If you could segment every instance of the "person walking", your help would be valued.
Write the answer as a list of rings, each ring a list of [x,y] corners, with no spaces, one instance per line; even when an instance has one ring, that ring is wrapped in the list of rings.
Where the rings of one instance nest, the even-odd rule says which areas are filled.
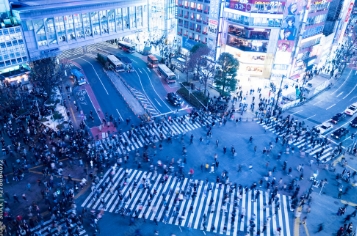
[[[28,201],[26,196],[24,192],[22,195],[22,198],[26,201]]]
[[[16,196],[16,192],[13,196],[14,202],[20,203],[20,202],[17,195]]]

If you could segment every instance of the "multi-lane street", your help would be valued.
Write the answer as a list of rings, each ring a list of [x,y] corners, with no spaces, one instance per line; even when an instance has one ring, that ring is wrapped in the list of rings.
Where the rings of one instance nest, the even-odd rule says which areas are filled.
[[[76,63],[81,66],[88,80],[89,85],[93,88],[94,95],[97,99],[101,109],[103,113],[107,113],[108,115],[112,115],[123,122],[128,118],[134,122],[138,122],[139,120],[130,109],[127,105],[125,101],[110,81],[107,75],[104,73],[103,68],[96,59],[84,55],[79,57],[71,59]],[[89,111],[83,110],[88,115]]]
[[[285,112],[284,115],[290,114],[297,118],[298,120],[303,121],[311,128],[324,122],[328,122],[334,115],[345,111],[345,109],[353,103],[357,102],[357,87],[356,80],[357,78],[356,71],[348,68],[346,68],[340,78],[334,83],[332,87],[308,102],[301,106],[296,107]],[[343,142],[344,146],[350,146],[353,142],[350,137],[350,134],[357,132],[356,128],[352,128],[349,123],[355,116],[348,116],[340,121],[330,130],[323,135],[327,137],[334,143],[338,143]],[[346,127],[350,131],[348,135],[339,140],[330,137],[330,134],[340,127]]]

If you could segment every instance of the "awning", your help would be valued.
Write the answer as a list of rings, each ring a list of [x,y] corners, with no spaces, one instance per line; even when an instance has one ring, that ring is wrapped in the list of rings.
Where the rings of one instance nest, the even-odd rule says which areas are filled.
[[[183,42],[182,47],[190,51],[197,43],[198,42],[194,42],[196,41],[190,39],[186,37],[183,37]]]

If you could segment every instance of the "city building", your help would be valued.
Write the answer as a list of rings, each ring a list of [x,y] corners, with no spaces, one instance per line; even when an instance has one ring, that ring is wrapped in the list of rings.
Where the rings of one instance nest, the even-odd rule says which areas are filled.
[[[131,1],[121,0],[88,0],[84,1],[66,0],[0,0],[0,74],[7,78],[9,74],[17,75],[16,71],[21,70],[31,61],[51,56],[55,56],[66,50],[82,47],[85,54],[86,46],[99,42],[110,40],[132,39],[137,43],[149,39],[161,39],[163,35],[173,39],[176,34],[175,4],[174,0],[135,0]]]
[[[213,53],[213,57],[217,57],[219,53],[217,50],[217,40],[220,34],[219,27],[221,12],[222,1],[218,0],[177,0],[177,39],[182,46],[182,53],[186,53],[194,46],[199,43],[207,44],[209,48],[211,48]]]
[[[270,79],[274,57],[277,50],[277,46],[280,35],[280,28],[284,19],[283,15],[284,11],[285,1],[272,1],[250,0],[231,0],[226,2],[224,10],[224,19],[223,34],[221,42],[224,51],[231,53],[238,59],[240,63],[238,77],[256,77]],[[280,47],[282,52],[291,52],[292,45],[284,43],[288,40],[282,41]]]

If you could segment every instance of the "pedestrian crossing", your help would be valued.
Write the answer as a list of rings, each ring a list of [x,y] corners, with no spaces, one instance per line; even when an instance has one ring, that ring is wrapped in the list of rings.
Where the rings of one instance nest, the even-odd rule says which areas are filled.
[[[199,128],[207,124],[212,124],[212,122],[217,122],[217,118],[213,117],[209,115],[202,115],[193,117],[188,114],[183,116],[182,116],[163,119],[157,123],[155,122],[117,134],[115,134],[110,137],[96,141],[96,145],[95,148],[109,152],[115,152],[121,154],[127,154],[127,153],[146,146],[151,145],[157,142],[165,140],[174,138],[181,134],[182,135]],[[88,146],[89,149],[94,148],[90,143]]]
[[[332,144],[322,145],[316,142],[311,142],[311,136],[307,136],[303,134],[301,135],[291,134],[291,131],[287,136],[287,130],[277,131],[276,126],[280,124],[273,116],[267,123],[257,120],[257,123],[261,125],[265,130],[270,131],[275,134],[282,138],[288,138],[287,144],[292,145],[296,147],[300,150],[301,157],[305,157],[306,154],[312,157],[316,158],[316,154],[319,154],[318,160],[323,163],[327,162],[338,157],[339,156],[335,154],[338,147],[333,147]],[[324,138],[323,136],[319,138]]]
[[[31,229],[30,228],[30,233],[31,235],[40,236],[65,235],[82,236],[88,236],[88,235],[80,222],[76,223],[74,219],[76,218],[76,211],[74,210],[69,210],[68,212],[67,210],[68,218],[64,217],[57,219],[53,220],[51,219],[42,223]],[[67,219],[71,219],[71,221],[67,221],[67,224],[66,221]]]
[[[258,229],[262,235],[277,235],[278,230],[282,236],[291,236],[290,223],[292,217],[290,207],[290,197],[278,193],[274,198],[270,198],[271,193],[258,190],[239,189],[234,186],[185,178],[180,178],[169,175],[157,174],[156,171],[149,172],[138,170],[118,168],[114,166],[103,175],[103,177],[80,206],[92,209],[103,209],[108,212],[114,213],[157,221],[178,226],[202,230],[227,235],[238,235],[240,231],[257,233]]]

